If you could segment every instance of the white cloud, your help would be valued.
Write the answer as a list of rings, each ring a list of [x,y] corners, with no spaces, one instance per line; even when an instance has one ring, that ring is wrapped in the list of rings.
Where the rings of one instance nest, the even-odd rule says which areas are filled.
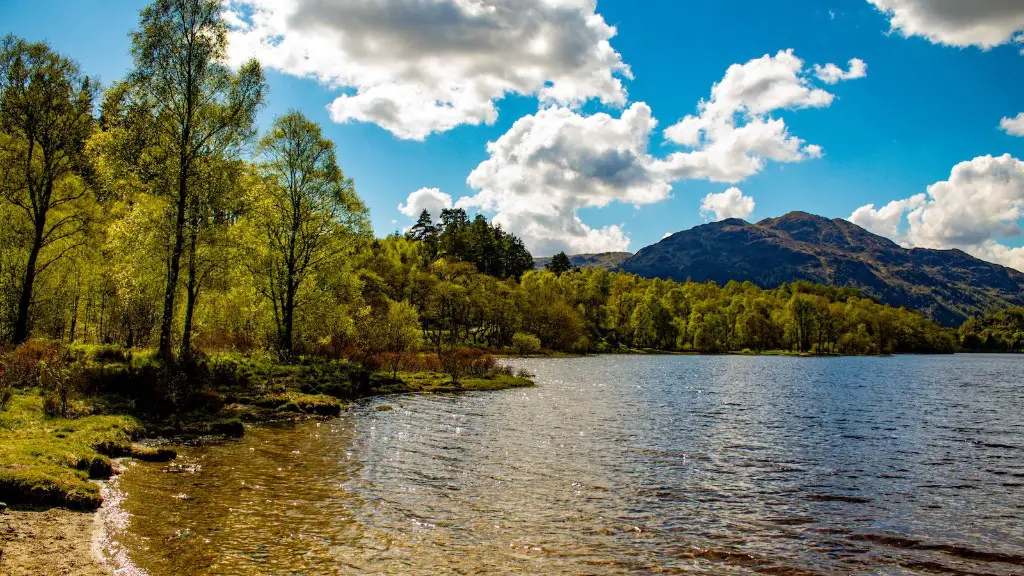
[[[674,234],[671,232],[666,232],[661,238],[661,240],[668,238]]]
[[[921,206],[926,201],[926,195],[922,193],[906,199],[892,201],[880,208],[876,209],[874,204],[867,204],[854,211],[848,220],[874,233],[899,241],[907,242],[902,237],[901,227],[904,215],[909,211]]]
[[[840,67],[832,63],[828,63],[824,65],[816,64],[814,67],[815,75],[818,79],[827,84],[832,85],[836,84],[841,81],[863,78],[867,75],[867,66],[865,62],[858,58],[852,58],[848,64],[849,68],[845,71]]]
[[[642,205],[658,202],[668,197],[671,187],[665,176],[652,168],[654,160],[648,153],[649,136],[657,123],[646,104],[634,103],[617,118],[605,113],[586,116],[564,107],[551,107],[521,118],[499,139],[488,144],[489,157],[468,176],[467,183],[478,193],[458,200],[458,206],[495,212],[494,221],[521,236],[531,251],[540,254],[559,252],[576,253],[626,250],[630,241],[619,225],[594,229],[582,222],[576,213],[580,208],[603,207],[613,202]]]
[[[720,193],[709,193],[702,200],[700,210],[701,214],[707,219],[718,221],[730,218],[748,218],[753,212],[755,208],[755,202],[752,197],[744,195],[741,190],[736,187],[732,187]]]
[[[1005,117],[1000,120],[1000,128],[1008,134],[1014,136],[1019,136],[1024,137],[1024,111],[1015,117]]]
[[[921,36],[934,43],[960,47],[974,46],[986,49],[1011,42],[1024,43],[1024,34],[1018,34],[1024,27],[1024,3],[1019,0],[867,0],[888,16],[892,29],[906,36]]]
[[[834,94],[813,85],[802,60],[790,49],[739,64],[731,65],[721,80],[712,87],[710,100],[699,102],[697,115],[689,115],[664,131],[667,141],[693,149],[685,152],[675,152],[657,164],[657,168],[669,174],[672,180],[696,178],[720,182],[735,183],[763,170],[767,160],[788,163],[821,157],[822,148],[790,134],[784,120],[770,116],[773,111],[829,107],[834,100]],[[848,78],[862,77],[867,70],[862,61],[853,59]],[[840,70],[834,63],[815,68]]]
[[[441,191],[437,188],[422,188],[411,193],[407,198],[406,202],[398,205],[398,211],[402,214],[412,219],[417,219],[423,210],[427,210],[434,222],[436,222],[440,215],[441,209],[453,208],[453,199],[450,195]]]
[[[472,171],[466,182],[476,192],[455,202],[456,206],[492,213],[494,221],[522,238],[535,254],[580,253],[627,250],[630,241],[621,225],[593,228],[582,221],[578,213],[584,208],[600,208],[616,202],[638,206],[653,204],[668,198],[673,182],[690,179],[737,182],[764,169],[767,161],[792,162],[823,156],[822,148],[790,135],[783,120],[769,117],[773,110],[824,107],[833,103],[834,95],[813,85],[813,73],[789,50],[730,67],[721,81],[713,86],[711,101],[699,103],[700,116],[689,116],[666,132],[666,138],[694,149],[657,159],[649,151],[649,140],[658,123],[647,104],[635,102],[618,116],[602,112],[587,116],[567,106],[550,106],[520,119],[506,133],[487,146],[489,157]],[[734,215],[748,216],[753,207],[753,200],[743,196]]]
[[[226,18],[231,25],[229,56],[236,63],[254,56],[269,68],[296,76],[313,78],[340,92],[328,109],[336,122],[359,121],[376,123],[401,138],[420,140],[431,134],[460,126],[495,122],[498,114],[496,103],[508,94],[537,96],[544,105],[555,104],[574,107],[594,98],[607,105],[624,106],[628,99],[621,79],[631,77],[628,67],[609,42],[617,32],[597,12],[594,0],[229,0]]]
[[[859,208],[850,218],[853,222],[912,246],[936,248],[959,248],[976,256],[1024,271],[1024,249],[1005,245],[1000,240],[1021,236],[1020,222],[1024,214],[1024,162],[1005,153],[1000,157],[983,156],[955,165],[949,179],[931,184],[927,190],[927,196],[919,195],[892,203],[879,210],[870,205]],[[900,219],[906,215],[906,232],[899,232]]]

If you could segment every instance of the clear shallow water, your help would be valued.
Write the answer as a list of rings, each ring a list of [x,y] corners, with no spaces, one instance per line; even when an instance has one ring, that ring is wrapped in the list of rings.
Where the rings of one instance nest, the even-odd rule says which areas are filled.
[[[253,429],[241,441],[184,449],[172,464],[133,464],[110,491],[118,502],[105,516],[121,574],[179,575],[332,574],[430,574],[1024,574],[1024,356],[956,356],[824,359],[717,356],[621,356],[513,361],[537,374],[538,388],[474,394],[375,398],[335,421]],[[384,403],[397,410],[376,411]]]

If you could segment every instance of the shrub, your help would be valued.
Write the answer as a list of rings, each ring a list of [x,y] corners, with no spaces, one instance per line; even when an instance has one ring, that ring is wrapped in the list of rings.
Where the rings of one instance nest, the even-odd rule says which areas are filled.
[[[50,416],[60,416],[66,419],[69,415],[69,405],[83,388],[84,380],[84,365],[76,355],[67,350],[63,350],[52,357],[39,361],[40,384],[44,394],[43,399],[43,408],[45,413]]]
[[[443,353],[441,357],[441,365],[445,374],[451,377],[453,383],[459,384],[464,376],[480,378],[492,375],[498,368],[498,363],[490,354],[483,350],[467,348],[460,348]]]
[[[524,356],[538,353],[541,348],[541,341],[537,336],[528,333],[518,332],[513,335],[513,346],[519,356]]]
[[[33,340],[20,345],[7,357],[0,359],[4,369],[3,378],[11,388],[26,388],[41,385],[42,366],[43,362],[51,362],[60,354],[61,349],[47,342]]]

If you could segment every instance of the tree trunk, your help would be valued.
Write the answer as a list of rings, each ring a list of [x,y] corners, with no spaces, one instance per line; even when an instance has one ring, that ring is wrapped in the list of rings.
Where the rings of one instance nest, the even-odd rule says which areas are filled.
[[[198,295],[198,284],[196,274],[196,231],[194,229],[190,239],[188,267],[188,274],[186,290],[186,299],[182,338],[179,351],[179,356],[186,358],[191,355],[191,337],[194,309]]]
[[[294,311],[295,305],[294,298],[295,290],[292,286],[293,282],[289,276],[285,292],[285,299],[283,303],[282,318],[282,326],[279,345],[279,351],[290,356],[293,350],[293,331]]]
[[[184,247],[184,231],[187,196],[187,170],[184,166],[184,159],[182,159],[182,166],[179,171],[179,184],[176,219],[175,224],[175,241],[168,265],[167,276],[167,283],[165,289],[163,312],[161,323],[159,346],[159,357],[168,363],[174,360],[173,355],[171,337],[177,287],[180,268],[180,262]]]
[[[75,342],[79,306],[80,300],[80,275],[76,279],[75,296],[73,300],[70,323],[69,339],[69,343]]]
[[[45,226],[45,214],[36,218],[35,227],[35,232],[27,263],[26,269],[18,306],[18,310],[13,339],[14,345],[23,343],[29,338],[29,315],[33,294],[33,290],[36,274],[36,267],[43,243],[43,234]]]

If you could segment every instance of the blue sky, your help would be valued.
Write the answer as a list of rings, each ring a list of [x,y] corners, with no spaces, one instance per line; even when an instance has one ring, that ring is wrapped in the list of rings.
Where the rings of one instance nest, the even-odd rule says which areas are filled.
[[[537,91],[526,89],[492,100],[498,116],[490,123],[457,122],[424,136],[396,133],[394,121],[375,120],[373,108],[349,99],[341,116],[356,119],[335,123],[327,107],[336,97],[369,88],[375,65],[386,74],[400,74],[396,99],[415,98],[401,52],[329,54],[315,71],[329,78],[323,84],[303,70],[269,59],[270,98],[259,122],[266,127],[276,115],[294,107],[322,124],[325,134],[337,143],[341,164],[370,208],[376,232],[381,236],[411,223],[398,209],[416,189],[432,188],[455,199],[476,197],[469,209],[479,208],[522,236],[537,255],[560,249],[641,248],[670,233],[733,213],[754,221],[796,209],[844,219],[868,203],[876,209],[860,211],[855,221],[910,246],[957,247],[1020,268],[1024,262],[1017,226],[1024,200],[1024,138],[999,125],[1024,111],[1024,57],[1018,35],[1024,28],[1024,6],[994,9],[988,21],[962,23],[932,0],[734,0],[650,1],[600,0],[593,11],[585,0],[568,0],[616,29],[606,42],[633,76],[613,71],[627,94],[621,102],[600,102],[615,90],[573,86],[584,102],[539,102]],[[508,165],[486,146],[508,134],[522,117],[533,119],[532,131],[517,140],[520,152],[536,133],[561,134],[562,127],[538,112],[540,107],[565,109],[560,121],[585,123],[596,113],[617,121],[631,105],[643,105],[657,121],[657,127],[630,133],[649,136],[647,155],[654,162],[694,147],[668,141],[662,131],[697,111],[729,68],[788,50],[803,63],[796,77],[810,90],[824,90],[834,97],[828,105],[797,105],[767,110],[762,120],[782,119],[788,135],[823,151],[791,151],[789,160],[765,159],[761,168],[723,179],[672,168],[671,176],[651,176],[647,162],[608,179],[606,166],[586,174],[594,158],[609,158],[609,149],[586,149],[589,141],[606,142],[598,127],[566,133],[566,148],[549,148],[581,175],[547,189],[550,165]],[[49,42],[106,83],[119,79],[131,67],[128,36],[145,1],[77,2],[10,0],[0,5],[0,31]],[[407,34],[380,26],[428,26],[404,1],[359,2],[359,13],[339,0],[345,19],[367,23],[369,37]],[[845,71],[854,57],[866,63],[866,76],[828,84],[815,77],[812,65],[833,63]],[[411,48],[421,53],[486,50],[440,33]],[[470,186],[466,178],[488,160],[503,167]],[[959,211],[978,204],[991,205],[991,214],[972,214],[968,221],[954,221]],[[541,79],[557,86],[566,68],[561,63]],[[343,21],[318,39],[353,34]],[[574,26],[571,18],[552,27],[548,41]],[[476,77],[463,75],[450,80],[477,90]],[[935,183],[940,197],[917,197]],[[346,66],[363,70],[361,78],[349,78]],[[463,5],[463,0],[433,0],[435,4]],[[901,202],[884,214],[877,210],[891,201]],[[544,4],[544,0],[513,0],[520,5]],[[742,192],[704,199],[734,187]],[[585,64],[592,73],[608,59]],[[752,212],[736,198],[756,201]],[[544,8],[530,12],[543,21]],[[494,59],[480,62],[494,69]],[[601,47],[582,43],[581,50]]]

